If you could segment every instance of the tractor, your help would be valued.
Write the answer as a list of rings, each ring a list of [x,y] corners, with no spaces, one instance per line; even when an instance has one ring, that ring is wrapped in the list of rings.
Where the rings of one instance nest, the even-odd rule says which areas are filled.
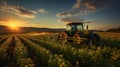
[[[69,23],[65,26],[67,26],[66,31],[64,31],[60,33],[59,32],[58,39],[58,40],[62,42],[62,43],[65,42],[71,42],[79,44],[85,43],[90,44],[94,44],[98,42],[99,40],[100,42],[100,38],[101,39],[99,35],[95,33],[91,30],[88,30],[88,25],[86,25],[86,29],[83,28],[85,28],[85,24],[82,22],[73,22]]]

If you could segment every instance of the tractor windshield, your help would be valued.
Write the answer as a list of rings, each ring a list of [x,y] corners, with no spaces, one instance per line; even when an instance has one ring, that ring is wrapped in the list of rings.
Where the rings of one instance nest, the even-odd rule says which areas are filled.
[[[83,30],[83,26],[81,25],[77,25],[77,30]]]
[[[83,24],[78,23],[80,24],[74,23],[76,24],[67,24],[67,30],[70,31],[74,31],[83,30]]]

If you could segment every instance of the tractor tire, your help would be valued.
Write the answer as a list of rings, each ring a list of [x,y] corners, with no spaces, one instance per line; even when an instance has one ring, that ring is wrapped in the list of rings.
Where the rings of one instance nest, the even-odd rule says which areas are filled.
[[[79,34],[74,34],[73,37],[73,43],[78,44],[82,43],[81,42],[80,40],[81,38]]]
[[[94,44],[98,44],[96,43],[101,40],[100,36],[97,34],[95,32],[91,38],[89,38],[89,43],[90,45]]]
[[[68,36],[66,32],[63,32],[59,34],[59,39],[63,44],[63,42],[67,42],[68,40]]]

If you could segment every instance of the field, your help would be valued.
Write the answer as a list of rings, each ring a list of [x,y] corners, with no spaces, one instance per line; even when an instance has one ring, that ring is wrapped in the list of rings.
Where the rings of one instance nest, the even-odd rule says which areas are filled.
[[[91,45],[81,44],[65,43],[61,43],[55,39],[57,34],[53,33],[41,34],[43,35],[35,34],[14,34],[4,35],[0,35],[0,67],[120,67],[120,33],[116,33],[100,32],[102,33],[98,33],[101,37],[102,38],[101,41],[96,44]]]

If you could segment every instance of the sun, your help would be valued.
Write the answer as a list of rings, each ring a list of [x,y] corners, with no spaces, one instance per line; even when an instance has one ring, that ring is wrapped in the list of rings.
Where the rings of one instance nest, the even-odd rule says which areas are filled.
[[[19,31],[19,23],[16,21],[10,21],[5,25],[7,25],[10,30],[10,31],[15,32]]]
[[[16,31],[14,30],[18,30],[18,26],[16,24],[12,23],[8,25],[10,29]]]
[[[14,29],[18,28],[16,24],[11,24],[9,27],[12,29]]]

